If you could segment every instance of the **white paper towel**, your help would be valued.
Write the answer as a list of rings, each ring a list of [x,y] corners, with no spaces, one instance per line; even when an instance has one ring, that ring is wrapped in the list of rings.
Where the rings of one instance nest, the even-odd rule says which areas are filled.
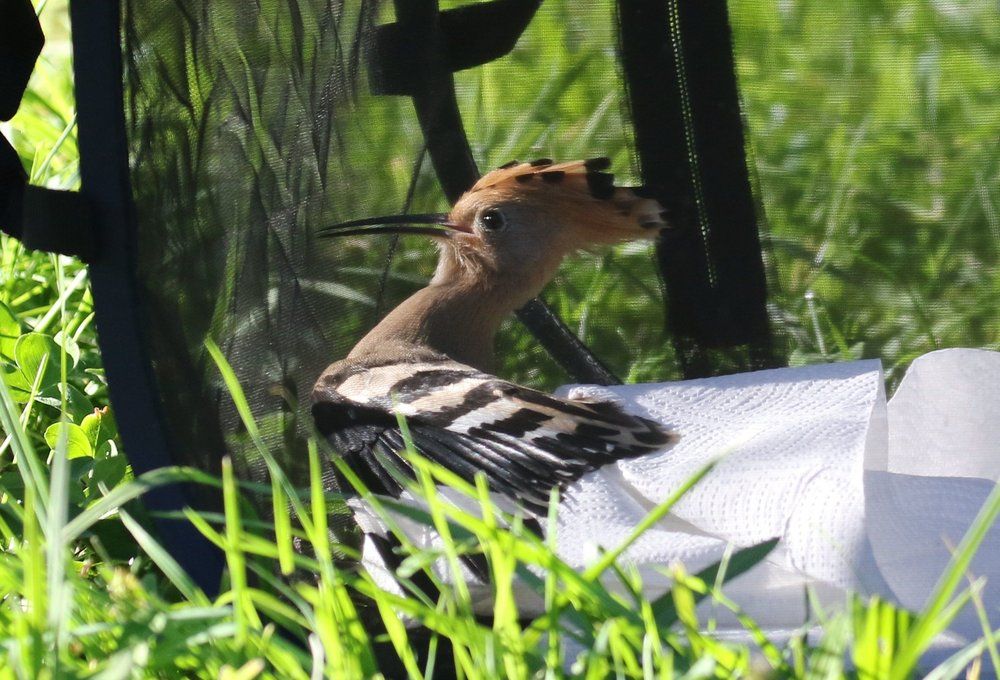
[[[888,406],[890,423],[887,471],[922,476],[977,477],[994,482],[1000,477],[1000,353],[974,349],[947,349],[924,355],[913,362]]]
[[[670,519],[676,531],[648,537],[625,554],[646,573],[655,573],[655,566],[681,559],[694,570],[715,559],[727,541],[741,547],[778,535],[783,541],[769,563],[732,583],[728,593],[762,624],[773,629],[810,623],[802,589],[814,587],[827,604],[842,602],[846,590],[889,597],[914,610],[923,606],[952,554],[1000,475],[1000,352],[955,349],[935,352],[916,359],[887,406],[880,363],[871,361],[781,369],[670,384],[564,388],[563,393],[617,398],[630,408],[675,425],[683,439],[673,450],[621,463],[594,476],[570,492],[560,514],[560,551],[584,561],[581,547],[598,535],[609,548],[645,513],[716,455],[726,454],[711,475],[686,495]],[[969,571],[988,579],[983,598],[995,627],[1000,621],[1000,528],[993,528]],[[981,626],[971,606],[953,623],[952,632],[969,641],[981,636]],[[631,504],[609,502],[615,495],[631,499]],[[595,478],[608,488],[595,489]]]
[[[657,590],[666,587],[665,579],[652,576],[672,562],[681,561],[692,571],[718,560],[729,543],[744,547],[777,536],[783,540],[767,565],[744,576],[729,586],[730,595],[763,625],[781,627],[800,625],[808,621],[806,587],[811,585],[823,600],[841,602],[843,589],[890,594],[878,571],[866,534],[863,467],[873,421],[884,420],[883,380],[879,362],[868,361],[772,370],[667,384],[569,388],[561,391],[577,396],[614,398],[633,410],[674,426],[681,434],[681,442],[665,452],[623,462],[587,477],[568,491],[559,515],[559,550],[570,562],[584,567],[586,554],[596,554],[595,536],[605,548],[613,548],[646,513],[712,460],[720,458],[713,472],[683,497],[668,520],[625,553]]]
[[[613,398],[632,410],[673,425],[681,434],[681,442],[667,451],[619,463],[584,477],[564,493],[558,514],[558,551],[568,563],[583,569],[604,549],[617,547],[648,512],[709,462],[718,459],[715,469],[683,498],[670,515],[640,538],[623,556],[638,568],[653,596],[668,586],[663,568],[680,561],[692,572],[721,559],[728,545],[745,546],[777,536],[783,540],[768,561],[728,585],[726,592],[763,626],[774,631],[815,623],[806,606],[806,589],[811,588],[824,604],[841,605],[846,591],[886,596],[914,609],[922,606],[949,559],[948,546],[958,544],[1000,472],[1000,353],[971,350],[945,350],[916,359],[887,408],[880,363],[869,361],[779,369],[683,382],[605,387],[566,387],[560,393],[576,396]],[[990,578],[984,597],[992,618],[1000,602],[1000,529],[990,533],[971,572]],[[958,618],[952,631],[969,639],[979,636],[979,625],[972,610]],[[523,615],[539,614],[541,603],[526,593],[520,607]],[[480,612],[490,612],[489,586],[474,592]],[[434,533],[410,524],[418,544],[433,545]],[[739,625],[713,609],[720,627]]]
[[[948,563],[952,548],[958,545],[1000,476],[1000,353],[967,349],[946,349],[915,359],[888,405],[888,433],[884,465],[869,464],[865,476],[867,528],[878,566],[900,602],[913,610],[922,607]],[[988,578],[982,595],[993,629],[1000,625],[1000,527],[993,526],[969,568],[970,576]],[[982,636],[981,626],[971,605],[954,622],[951,630],[971,641]]]

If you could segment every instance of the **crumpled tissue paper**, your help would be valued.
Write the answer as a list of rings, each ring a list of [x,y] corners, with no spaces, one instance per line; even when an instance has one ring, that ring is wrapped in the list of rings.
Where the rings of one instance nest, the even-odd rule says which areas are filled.
[[[597,387],[566,387],[563,395],[615,398],[630,409],[671,424],[682,434],[680,443],[668,451],[624,462],[593,474],[567,492],[559,513],[559,549],[563,556],[583,568],[602,547],[611,548],[653,507],[716,456],[718,466],[683,498],[670,516],[625,553],[653,585],[668,586],[661,567],[680,560],[691,572],[720,559],[727,544],[745,546],[777,536],[782,540],[768,561],[728,585],[725,591],[761,625],[779,631],[813,624],[805,590],[810,587],[825,605],[843,606],[846,591],[881,595],[917,611],[926,602],[950,558],[1000,476],[1000,352],[950,348],[916,358],[888,404],[880,362],[867,361],[770,370],[674,383]],[[1000,528],[993,527],[968,570],[973,577],[987,577],[983,598],[994,629],[1000,622]],[[950,627],[954,645],[980,637],[983,631],[971,604]],[[725,612],[711,611],[725,627]]]
[[[680,442],[668,450],[619,463],[587,475],[564,492],[558,512],[557,547],[562,559],[581,569],[624,541],[639,521],[712,460],[717,466],[682,498],[669,515],[643,535],[622,557],[640,571],[651,596],[669,588],[668,566],[680,562],[691,573],[720,560],[727,550],[781,537],[768,560],[726,585],[723,591],[773,636],[817,623],[807,593],[826,607],[843,607],[847,591],[881,595],[914,610],[921,608],[1000,474],[1000,353],[952,348],[916,358],[888,404],[880,362],[864,361],[777,369],[680,382],[607,387],[567,386],[558,393],[578,397],[614,399],[630,410],[671,425],[681,434]],[[986,538],[969,572],[988,578],[983,596],[994,629],[1000,624],[1000,529],[993,529]],[[971,605],[953,623],[951,645],[979,638],[981,626]],[[734,616],[706,600],[701,615],[713,617],[721,634],[741,630]],[[406,532],[419,544],[432,545],[438,540],[428,528],[406,521]],[[541,612],[541,602],[526,588],[519,592],[521,614],[528,617]],[[481,614],[491,610],[490,587],[486,585],[472,593]]]

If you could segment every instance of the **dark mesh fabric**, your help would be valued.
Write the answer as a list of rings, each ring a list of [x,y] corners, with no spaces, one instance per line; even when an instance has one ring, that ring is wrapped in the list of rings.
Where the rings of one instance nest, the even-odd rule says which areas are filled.
[[[318,240],[316,229],[345,219],[410,210],[420,212],[448,209],[423,148],[422,136],[409,97],[371,95],[365,58],[375,24],[393,21],[392,7],[366,3],[234,3],[214,2],[124,3],[126,94],[133,188],[139,227],[138,276],[146,288],[150,346],[175,447],[184,462],[214,469],[221,453],[230,450],[246,475],[264,475],[202,343],[207,336],[216,340],[233,365],[269,444],[290,467],[305,463],[304,441],[310,432],[308,393],[323,367],[342,357],[387,310],[428,281],[436,257],[432,246],[417,237]],[[635,182],[616,56],[613,3],[576,4],[544,3],[510,57],[455,75],[458,98],[474,155],[481,168],[491,168],[512,158],[613,156],[621,180]],[[581,257],[570,264],[545,298],[617,373],[632,380],[668,377],[675,371],[664,335],[662,297],[650,245]],[[505,377],[551,388],[568,378],[514,320],[505,329],[498,345]]]
[[[338,221],[386,213],[439,211],[448,208],[428,160],[410,97],[371,94],[367,60],[376,25],[394,21],[392,5],[369,2],[126,0],[123,12],[126,100],[133,189],[138,223],[137,274],[147,293],[148,342],[180,461],[211,469],[228,450],[245,476],[263,475],[203,344],[207,336],[218,342],[233,365],[268,444],[292,470],[304,468],[310,387],[325,366],[342,357],[387,310],[425,283],[433,269],[434,249],[418,237],[318,240],[315,230]],[[990,1],[964,3],[960,10],[945,2],[842,3],[735,0],[730,5],[747,139],[767,258],[771,316],[781,355],[796,363],[881,357],[894,378],[918,354],[946,345],[997,347],[1000,231],[1000,117],[995,114],[1000,82],[1000,22]],[[619,54],[615,2],[545,1],[510,55],[455,75],[458,101],[475,160],[484,171],[512,159],[610,157],[621,184],[638,184],[639,175]],[[663,292],[651,245],[643,243],[569,260],[543,297],[603,362],[628,383],[681,377],[664,319]],[[523,328],[511,321],[497,346],[504,376],[547,389],[569,380]]]

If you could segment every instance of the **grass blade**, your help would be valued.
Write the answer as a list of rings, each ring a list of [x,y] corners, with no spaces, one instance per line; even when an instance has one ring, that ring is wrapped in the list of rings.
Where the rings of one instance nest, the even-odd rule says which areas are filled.
[[[725,582],[731,581],[765,560],[778,544],[779,539],[775,538],[736,551],[729,560],[725,572]],[[669,592],[660,596],[650,603],[658,626],[662,628],[667,628],[673,625],[678,619],[678,613],[672,596]],[[724,562],[720,561],[696,573],[693,577],[707,583],[715,583],[723,567]],[[707,592],[694,594],[695,605],[707,596]]]
[[[187,601],[197,606],[206,607],[210,605],[209,599],[194,582],[187,573],[173,557],[128,513],[123,509],[119,509],[119,515],[123,524],[143,550]]]

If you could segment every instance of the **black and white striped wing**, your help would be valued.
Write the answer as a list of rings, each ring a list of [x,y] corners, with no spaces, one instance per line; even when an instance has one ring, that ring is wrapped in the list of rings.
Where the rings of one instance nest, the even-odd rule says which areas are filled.
[[[421,454],[471,481],[476,472],[483,471],[492,489],[517,499],[531,510],[544,511],[552,486],[563,488],[582,475],[614,461],[656,451],[675,441],[675,435],[654,421],[627,413],[616,403],[562,399],[506,381],[445,358],[439,361],[363,366],[342,362],[331,367],[319,380],[313,392],[313,413],[318,428],[372,491],[398,496],[401,489],[391,469],[412,474],[398,452],[405,447],[395,414],[405,415],[415,447]]]

